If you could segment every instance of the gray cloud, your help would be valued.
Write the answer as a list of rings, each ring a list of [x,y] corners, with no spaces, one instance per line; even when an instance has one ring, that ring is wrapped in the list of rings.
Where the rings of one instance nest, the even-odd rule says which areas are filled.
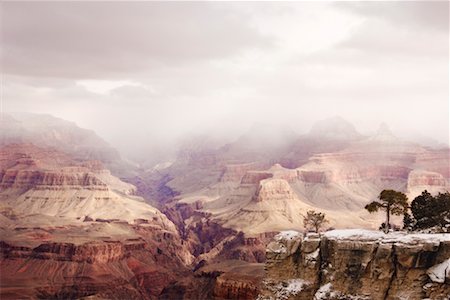
[[[203,60],[232,56],[247,48],[272,45],[271,38],[262,35],[248,24],[246,16],[238,11],[231,11],[224,7],[207,3],[140,2],[7,2],[2,4],[3,18],[2,22],[3,56],[3,67],[6,72],[17,75],[80,78],[90,78],[122,76],[130,72],[137,73],[168,65],[176,65]]]
[[[348,2],[336,2],[334,5],[339,8],[347,10],[367,17],[381,19],[385,20],[396,26],[400,26],[409,30],[427,30],[431,29],[448,32],[449,24],[449,1],[368,1],[366,2],[350,1]]]
[[[358,129],[367,132],[374,130],[383,121],[391,125],[393,131],[401,133],[417,132],[447,143],[449,138],[448,93],[449,71],[447,14],[442,12],[447,4],[431,2],[379,2],[344,3],[306,2],[260,3],[136,2],[132,3],[94,2],[35,2],[2,2],[2,23],[4,87],[3,92],[5,110],[50,113],[93,129],[126,153],[141,151],[140,155],[150,155],[156,146],[167,147],[185,136],[205,132],[229,139],[245,131],[254,122],[289,125],[297,132],[307,132],[314,121],[340,114],[354,123]]]

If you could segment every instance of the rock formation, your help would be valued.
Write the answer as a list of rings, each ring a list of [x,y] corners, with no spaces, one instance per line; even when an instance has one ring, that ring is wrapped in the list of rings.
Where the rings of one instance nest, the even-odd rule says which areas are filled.
[[[120,153],[91,130],[84,129],[79,127],[74,123],[45,114],[21,113],[3,113],[0,122],[0,146],[15,143],[22,144],[29,143],[46,148],[52,147],[62,152],[68,153],[73,157],[80,160],[97,160],[101,161],[116,174],[125,175],[134,173],[133,166],[121,159]]]
[[[108,219],[117,219],[130,222],[138,218],[150,219],[159,222],[162,227],[175,229],[165,216],[156,209],[145,203],[143,199],[132,195],[135,189],[132,185],[125,183],[113,176],[98,162],[78,162],[68,155],[56,150],[42,148],[29,144],[10,144],[0,149],[0,191],[1,207],[11,207],[19,214],[40,214],[48,216],[56,216],[71,219],[70,223],[85,217]]]
[[[448,299],[450,295],[450,274],[446,268],[450,255],[450,236],[446,234],[411,234],[396,232],[385,235],[384,233],[364,230],[334,230],[321,235],[310,234],[305,237],[299,233],[293,231],[280,233],[267,247],[266,275],[259,299],[406,299]]]
[[[374,136],[364,137],[350,124],[339,118],[320,122],[306,135],[298,136],[282,129],[263,126],[255,126],[240,138],[228,144],[212,143],[207,139],[186,143],[178,152],[178,156],[144,170],[125,172],[119,156],[93,133],[47,116],[6,116],[0,136],[0,197],[1,271],[8,275],[1,280],[1,298],[79,298],[83,297],[147,299],[253,299],[261,292],[266,247],[275,234],[282,230],[303,230],[303,214],[312,209],[325,212],[332,228],[379,227],[378,217],[363,211],[364,205],[375,199],[382,189],[391,188],[406,192],[411,199],[425,189],[433,193],[448,190],[450,174],[449,149],[436,150],[399,140],[384,125]],[[345,299],[349,296],[367,298],[370,285],[375,285],[374,297],[408,295],[403,284],[422,296],[439,297],[446,291],[447,241],[404,240],[395,238],[339,236],[328,233],[323,236],[309,235],[305,238],[294,231],[277,237],[268,247],[268,276],[262,295],[283,299],[298,297],[302,299]],[[115,176],[118,170],[127,177],[128,183]]]
[[[338,151],[313,154],[308,162],[296,168],[286,168],[277,163],[263,169],[263,164],[250,163],[226,166],[222,178],[204,188],[193,190],[181,195],[181,202],[197,201],[203,204],[196,210],[209,214],[212,219],[226,227],[244,231],[249,234],[288,229],[302,229],[302,214],[309,209],[319,210],[326,213],[330,221],[330,226],[340,228],[362,227],[367,228],[377,228],[380,222],[377,216],[369,215],[363,208],[369,202],[375,200],[383,189],[393,189],[405,192],[411,200],[426,189],[433,193],[444,192],[449,189],[449,151],[428,149],[396,138],[385,125],[381,126],[377,133],[373,136],[365,138],[353,132],[348,125],[342,124],[335,130],[343,130],[349,134],[348,138],[338,138],[339,142],[345,140],[346,146]],[[318,127],[312,131],[316,136],[333,128],[325,125]]]

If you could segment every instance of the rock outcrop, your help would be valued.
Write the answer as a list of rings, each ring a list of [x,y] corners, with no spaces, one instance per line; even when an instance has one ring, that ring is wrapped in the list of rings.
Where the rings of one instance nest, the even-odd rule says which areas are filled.
[[[131,165],[121,159],[119,152],[92,131],[78,127],[75,123],[60,119],[47,114],[19,113],[3,113],[0,122],[0,145],[5,145],[15,143],[23,144],[30,143],[46,148],[52,147],[60,151],[68,153],[74,157],[83,161],[90,160],[99,160],[104,163],[117,174],[122,174],[129,173],[133,169]]]
[[[220,180],[214,181],[212,176],[207,177],[212,183],[207,186],[181,194],[181,202],[198,200],[202,207],[195,210],[207,213],[209,217],[226,227],[252,234],[270,231],[294,229],[302,230],[301,216],[309,209],[319,210],[328,216],[332,228],[377,228],[379,223],[378,216],[369,215],[363,206],[377,198],[380,192],[385,189],[392,189],[404,192],[411,201],[424,190],[435,193],[448,191],[450,187],[449,168],[449,151],[426,148],[416,144],[401,140],[394,136],[384,124],[377,133],[370,137],[359,136],[346,122],[337,119],[313,130],[314,135],[332,143],[345,143],[343,147],[328,152],[318,151],[310,155],[307,163],[295,168],[286,168],[279,164],[283,159],[273,162],[270,167],[262,168],[265,164],[260,161],[228,165]],[[337,132],[342,132],[342,137],[336,136],[336,140],[332,140],[326,133],[334,128],[336,122]]]
[[[18,213],[27,215],[36,214],[69,218],[73,222],[78,219],[88,216],[94,219],[116,219],[131,222],[138,218],[149,219],[163,227],[175,230],[175,228],[167,218],[155,208],[145,203],[143,199],[133,195],[135,188],[115,177],[98,161],[80,161],[67,154],[51,148],[38,147],[32,144],[10,144],[0,148],[0,207],[11,207]]]
[[[233,181],[237,181],[239,182],[248,171],[255,170],[261,167],[257,164],[252,162],[251,163],[239,164],[230,164],[226,165],[223,171],[223,173],[220,179],[223,182]]]
[[[182,257],[185,250],[176,238],[166,237],[163,242],[158,242],[158,232],[147,231],[141,227],[140,237],[123,240],[108,240],[85,236],[83,238],[92,240],[84,243],[48,241],[34,247],[15,245],[9,242],[0,242],[0,267],[2,271],[0,295],[2,299],[45,298],[58,299],[76,299],[89,296],[104,299],[157,299],[164,288],[177,278],[191,276]],[[137,231],[130,231],[128,237],[135,235]]]
[[[420,234],[392,233],[385,235],[384,233],[364,230],[334,230],[321,235],[314,234],[302,235],[293,231],[280,233],[267,247],[266,275],[263,290],[258,299],[396,299],[448,299],[450,295],[450,277],[447,269],[450,256],[450,234]]]
[[[269,201],[284,200],[291,201],[295,200],[295,194],[286,180],[282,179],[264,179],[259,182],[259,186],[253,198],[255,202]]]

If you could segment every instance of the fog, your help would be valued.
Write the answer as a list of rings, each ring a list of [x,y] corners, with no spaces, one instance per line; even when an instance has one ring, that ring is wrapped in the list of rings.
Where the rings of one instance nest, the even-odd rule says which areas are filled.
[[[394,133],[411,138],[427,137],[448,145],[449,134],[449,2],[298,2],[294,3],[256,2],[110,2],[1,2],[1,37],[2,103],[4,111],[23,111],[49,114],[76,122],[79,126],[92,129],[126,155],[131,157],[164,150],[188,136],[203,134],[231,141],[256,123],[286,126],[298,133],[307,132],[316,120],[339,115],[353,123],[361,133],[371,133],[383,122],[388,123]]]

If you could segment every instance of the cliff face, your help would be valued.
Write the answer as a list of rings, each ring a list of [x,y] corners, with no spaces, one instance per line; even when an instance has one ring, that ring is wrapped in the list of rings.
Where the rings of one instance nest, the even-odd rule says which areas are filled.
[[[0,242],[0,266],[2,273],[0,284],[0,298],[5,299],[43,298],[48,299],[75,299],[91,296],[103,299],[157,299],[164,287],[179,277],[187,277],[191,274],[187,268],[182,256],[189,255],[176,237],[149,230],[143,226],[139,232],[128,226],[130,231],[128,235],[139,237],[123,240],[109,240],[96,239],[83,243],[46,241],[35,241],[41,244],[34,246],[26,246],[14,244],[10,242]]]
[[[122,160],[117,150],[113,148],[106,142],[92,131],[78,127],[76,124],[44,114],[20,113],[3,114],[3,118],[0,121],[0,145],[6,145],[14,143],[31,143],[46,148],[52,147],[66,153],[81,160],[99,160],[106,164],[108,168],[118,172],[125,173],[131,166]]]
[[[98,161],[80,161],[69,155],[54,149],[40,147],[30,144],[12,144],[0,147],[0,208],[6,207],[21,215],[31,215],[35,214],[68,218],[67,223],[75,223],[87,216],[93,219],[119,219],[123,221],[131,222],[140,218],[150,220],[170,230],[175,230],[174,225],[161,213],[155,208],[145,203],[144,199],[134,196],[135,187],[114,176]]]
[[[450,299],[450,236],[443,234],[409,234],[393,233],[386,235],[378,232],[359,230],[336,230],[320,235],[309,235],[305,237],[294,231],[280,233],[267,247],[266,276],[260,299],[425,299]]]
[[[0,187],[3,189],[11,188],[22,189],[29,189],[34,187],[39,188],[63,189],[63,187],[78,188],[88,188],[96,190],[107,190],[107,186],[93,174],[88,172],[78,172],[71,170],[48,171],[36,170],[6,170],[0,174]]]
[[[76,245],[72,243],[58,243],[54,242],[44,243],[32,249],[28,247],[19,247],[10,245],[4,242],[0,242],[3,258],[8,259],[26,258],[47,260],[64,261],[95,263],[106,263],[115,261],[119,261],[127,257],[132,250],[141,250],[145,249],[146,244],[142,241],[139,240],[134,242],[123,243],[118,241],[102,242],[93,242],[80,245]]]
[[[260,183],[256,193],[253,198],[258,202],[270,200],[281,200],[286,199],[291,200],[296,198],[295,194],[288,183],[288,182],[282,179],[263,179]]]

